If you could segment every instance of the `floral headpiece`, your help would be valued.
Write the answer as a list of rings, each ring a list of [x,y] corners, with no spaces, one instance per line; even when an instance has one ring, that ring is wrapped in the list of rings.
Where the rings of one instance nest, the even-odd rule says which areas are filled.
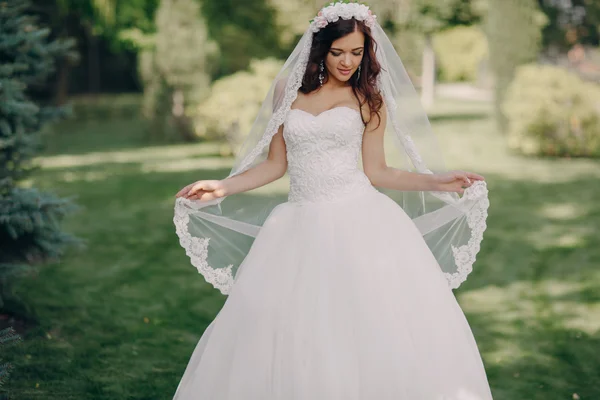
[[[336,22],[340,18],[348,20],[354,17],[357,20],[362,21],[370,28],[374,27],[376,17],[367,5],[356,3],[347,3],[339,1],[321,9],[316,17],[311,21],[310,28],[315,33],[332,22]]]

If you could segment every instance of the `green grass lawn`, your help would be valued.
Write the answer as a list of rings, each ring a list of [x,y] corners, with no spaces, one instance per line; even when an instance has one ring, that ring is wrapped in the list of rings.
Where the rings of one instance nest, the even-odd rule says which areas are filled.
[[[208,285],[190,264],[176,237],[172,218],[175,193],[186,184],[201,178],[222,178],[228,173],[231,160],[217,157],[218,147],[210,143],[187,145],[143,146],[145,123],[136,119],[64,124],[46,137],[47,151],[40,161],[44,168],[31,183],[64,196],[73,196],[84,209],[68,218],[64,227],[86,241],[88,247],[82,251],[71,250],[63,262],[43,267],[37,276],[21,279],[15,291],[39,323],[25,334],[23,342],[4,349],[4,358],[15,366],[6,387],[11,399],[35,400],[170,399],[199,337],[227,298]],[[600,216],[600,161],[527,159],[507,153],[502,136],[495,133],[487,104],[441,101],[432,114],[432,122],[448,155],[446,162],[452,168],[472,169],[487,176],[491,205],[486,235],[473,274],[455,293],[468,318],[480,348],[496,400],[600,399]],[[283,190],[284,184],[270,190]]]

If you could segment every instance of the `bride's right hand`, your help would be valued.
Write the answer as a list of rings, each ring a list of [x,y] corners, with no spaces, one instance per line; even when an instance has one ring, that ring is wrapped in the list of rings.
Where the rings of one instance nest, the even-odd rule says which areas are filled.
[[[192,200],[201,200],[206,201],[224,197],[226,194],[225,186],[222,180],[200,180],[182,188],[176,195],[177,198],[182,197]]]

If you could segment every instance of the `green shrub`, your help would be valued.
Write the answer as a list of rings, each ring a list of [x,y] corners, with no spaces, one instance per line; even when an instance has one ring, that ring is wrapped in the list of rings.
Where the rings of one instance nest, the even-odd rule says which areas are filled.
[[[488,48],[486,36],[478,26],[458,26],[435,35],[433,42],[437,58],[440,75],[441,80],[450,82],[461,81],[468,81],[473,82],[477,80],[480,67],[487,58],[488,54]]]
[[[250,130],[273,80],[282,66],[282,61],[270,58],[262,60],[251,60],[249,71],[240,71],[215,81],[211,89],[211,95],[198,108],[196,131],[198,135],[213,139],[223,140],[225,144],[223,151],[224,155],[236,151]]]
[[[511,148],[528,155],[577,156],[600,156],[600,87],[590,82],[584,82],[578,76],[560,68],[551,66],[526,65],[519,68],[515,78],[509,87],[503,106],[503,111],[508,118],[509,126],[508,142]]]

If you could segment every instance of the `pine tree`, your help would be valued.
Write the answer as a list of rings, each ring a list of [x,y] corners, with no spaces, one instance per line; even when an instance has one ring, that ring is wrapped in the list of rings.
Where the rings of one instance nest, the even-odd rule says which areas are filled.
[[[10,283],[15,276],[44,262],[55,260],[60,257],[68,244],[79,243],[76,239],[61,231],[59,223],[64,216],[76,207],[72,202],[24,185],[36,168],[32,160],[40,150],[40,132],[45,124],[64,115],[64,109],[37,104],[28,94],[28,88],[44,83],[54,71],[56,60],[62,57],[72,56],[71,50],[73,43],[69,41],[48,41],[49,30],[37,27],[35,18],[28,14],[29,1],[24,0],[0,0],[0,58],[2,62],[0,69],[0,306],[4,306],[4,301],[10,293]]]

